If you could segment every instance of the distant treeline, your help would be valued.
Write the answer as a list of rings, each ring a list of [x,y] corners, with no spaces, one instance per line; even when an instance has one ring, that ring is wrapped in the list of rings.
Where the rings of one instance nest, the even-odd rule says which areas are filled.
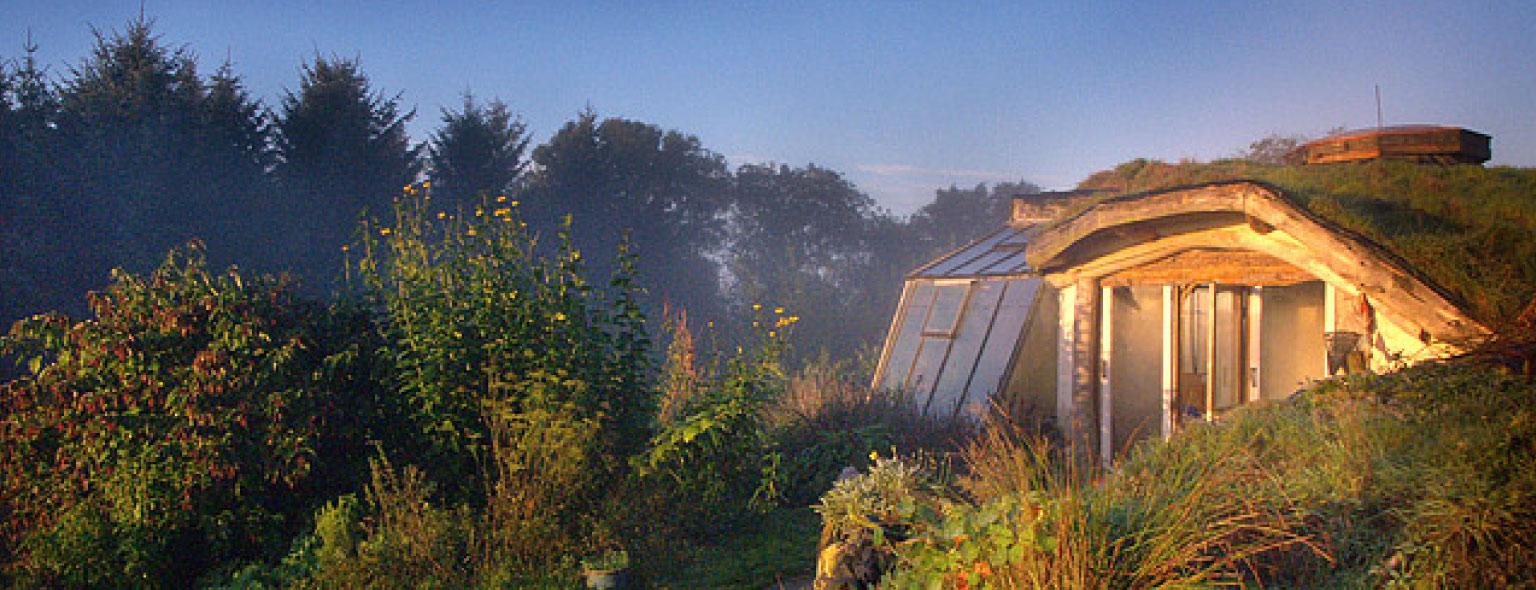
[[[1009,194],[1037,190],[1029,182],[937,191],[935,200],[910,217],[892,216],[837,172],[813,165],[746,164],[733,170],[694,136],[641,122],[581,112],[543,144],[531,147],[528,130],[511,106],[466,94],[460,107],[442,111],[440,125],[425,142],[415,143],[404,127],[417,114],[396,95],[374,88],[357,60],[318,55],[304,64],[295,88],[270,102],[251,95],[228,62],[205,75],[191,52],[158,37],[149,21],[138,20],[121,32],[101,33],[91,54],[61,73],[36,62],[34,45],[0,66],[0,323],[48,310],[83,311],[84,292],[105,287],[113,267],[144,273],[173,248],[195,239],[204,241],[212,262],[258,272],[291,272],[313,293],[330,293],[340,285],[345,253],[366,215],[382,215],[407,184],[424,183],[445,210],[472,212],[483,199],[507,195],[530,226],[549,245],[569,214],[573,241],[599,273],[611,268],[618,243],[627,231],[638,253],[641,284],[649,288],[652,318],[664,307],[687,310],[695,325],[736,317],[755,304],[789,309],[804,319],[795,337],[802,353],[825,350],[839,356],[882,336],[904,272],[936,252],[952,248],[1003,221]]]

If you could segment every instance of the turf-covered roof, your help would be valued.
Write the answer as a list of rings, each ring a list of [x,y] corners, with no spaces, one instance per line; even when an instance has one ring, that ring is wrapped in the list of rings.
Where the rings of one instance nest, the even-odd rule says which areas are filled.
[[[1250,179],[1273,185],[1313,214],[1368,238],[1415,266],[1419,271],[1463,300],[1477,320],[1494,329],[1509,324],[1536,295],[1536,169],[1500,167],[1420,165],[1402,162],[1297,166],[1274,166],[1237,160],[1173,164],[1137,159],[1088,177],[1078,188],[1103,190],[1101,198],[1225,180]]]

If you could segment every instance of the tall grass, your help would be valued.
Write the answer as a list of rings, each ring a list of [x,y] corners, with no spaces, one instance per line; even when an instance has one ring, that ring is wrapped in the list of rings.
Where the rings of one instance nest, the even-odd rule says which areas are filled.
[[[834,480],[847,468],[864,469],[870,466],[870,453],[945,455],[955,452],[974,431],[974,425],[966,418],[938,417],[924,414],[910,394],[897,390],[873,388],[866,383],[868,372],[855,372],[857,362],[839,365],[822,358],[791,375],[783,395],[767,408],[768,420],[772,426],[774,449],[781,457],[786,479],[784,489],[787,503],[794,506],[808,506],[830,488]]]
[[[888,530],[902,530],[907,538],[889,545],[898,561],[885,583],[895,588],[1194,588],[1233,586],[1360,588],[1536,588],[1536,384],[1495,370],[1467,365],[1426,365],[1385,376],[1366,376],[1322,384],[1292,401],[1250,405],[1214,424],[1192,427],[1168,439],[1143,442],[1111,469],[1101,470],[1070,459],[1073,451],[1010,428],[990,427],[964,448],[962,474],[954,488],[901,504],[897,518],[865,516]],[[840,498],[841,505],[891,506],[876,502],[853,503]]]

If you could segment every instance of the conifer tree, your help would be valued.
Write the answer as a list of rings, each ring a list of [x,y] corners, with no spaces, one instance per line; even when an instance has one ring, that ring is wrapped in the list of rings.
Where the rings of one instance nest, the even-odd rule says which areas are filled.
[[[314,282],[334,277],[342,262],[340,247],[349,242],[361,214],[382,214],[404,186],[415,181],[420,170],[418,146],[411,146],[405,127],[415,111],[402,112],[399,95],[387,97],[373,89],[358,60],[319,56],[303,67],[299,88],[284,95],[275,120],[276,169],[286,201],[282,209],[293,233],[286,241],[289,255]]]
[[[524,156],[529,140],[525,124],[513,115],[505,103],[494,99],[486,104],[477,103],[472,94],[466,93],[462,107],[457,111],[445,110],[442,117],[443,126],[435,133],[427,147],[430,167],[428,173],[433,185],[433,193],[463,203],[472,204],[481,194],[494,196],[511,193],[525,166]]]

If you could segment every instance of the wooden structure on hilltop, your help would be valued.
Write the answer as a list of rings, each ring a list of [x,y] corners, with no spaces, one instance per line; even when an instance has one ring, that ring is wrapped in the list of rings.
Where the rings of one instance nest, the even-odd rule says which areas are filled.
[[[1489,135],[1453,126],[1425,125],[1401,125],[1365,129],[1343,132],[1304,144],[1290,154],[1289,159],[1298,163],[1311,164],[1364,161],[1386,159],[1439,164],[1482,164],[1491,158]]]
[[[1272,187],[1251,181],[1231,181],[1117,197],[1086,206],[1075,193],[1017,198],[1008,226],[917,269],[909,275],[873,379],[874,386],[908,391],[931,414],[981,416],[992,402],[1007,407],[1027,406],[1054,418],[1059,429],[1107,462],[1137,440],[1209,421],[1241,405],[1286,398],[1309,383],[1346,371],[1386,370],[1407,363],[1461,353],[1488,336],[1488,331],[1397,257],[1361,237],[1317,218]]]

